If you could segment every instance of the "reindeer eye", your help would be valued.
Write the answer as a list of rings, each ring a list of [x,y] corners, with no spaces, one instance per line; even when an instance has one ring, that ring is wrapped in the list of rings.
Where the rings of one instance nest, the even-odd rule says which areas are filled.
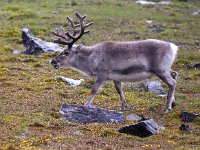
[[[68,51],[64,51],[63,53],[66,57],[67,55],[68,57],[69,53]]]

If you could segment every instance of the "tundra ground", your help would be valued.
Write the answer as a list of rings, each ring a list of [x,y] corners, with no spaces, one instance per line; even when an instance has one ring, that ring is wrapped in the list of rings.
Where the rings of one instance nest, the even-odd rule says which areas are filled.
[[[198,118],[193,122],[188,125],[193,129],[192,133],[180,131],[179,128],[182,122],[179,118],[179,114],[183,111],[198,113],[200,114],[200,71],[196,69],[187,69],[188,65],[200,62],[200,45],[194,43],[200,41],[200,14],[192,15],[192,11],[199,10],[200,6],[199,2],[192,2],[190,3],[173,0],[170,5],[137,5],[134,0],[83,0],[66,1],[60,0],[50,0],[46,1],[38,0],[0,0],[0,94],[0,149],[111,149],[200,149],[200,119]],[[107,40],[121,41],[130,40],[136,40],[152,38],[170,41],[179,46],[179,50],[177,58],[172,68],[179,73],[176,91],[176,107],[171,113],[162,115],[161,111],[164,107],[166,101],[166,97],[161,97],[144,91],[136,90],[133,91],[130,87],[131,83],[124,83],[125,94],[129,109],[123,113],[128,114],[133,113],[154,119],[166,129],[159,134],[146,138],[142,138],[118,133],[116,129],[135,122],[126,122],[120,125],[107,125],[97,124],[81,125],[64,120],[59,114],[59,109],[61,105],[65,103],[76,104],[84,104],[87,100],[94,81],[74,71],[63,69],[57,70],[50,66],[49,62],[56,54],[43,54],[39,56],[21,55],[13,55],[11,50],[18,49],[22,49],[21,29],[24,27],[30,28],[34,34],[46,41],[52,41],[52,30],[62,25],[67,26],[65,17],[68,16],[74,17],[76,11],[88,15],[87,22],[93,21],[94,25],[90,27],[91,33],[83,37],[79,42],[89,46],[99,42]],[[102,108],[109,109],[120,110],[121,106],[121,102],[112,82],[107,82],[106,86],[95,96],[94,105]],[[59,75],[76,79],[85,78],[84,83],[77,87],[72,87],[61,82],[55,82],[54,77]],[[161,33],[155,31],[159,24],[164,29]],[[154,20],[151,24],[146,20]],[[167,85],[162,85],[167,89]]]

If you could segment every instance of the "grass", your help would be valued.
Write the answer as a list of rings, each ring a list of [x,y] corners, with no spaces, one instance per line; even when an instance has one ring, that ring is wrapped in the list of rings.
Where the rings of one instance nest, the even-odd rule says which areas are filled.
[[[199,47],[194,44],[200,40],[200,15],[191,15],[192,10],[199,10],[200,3],[187,3],[174,0],[172,4],[166,6],[146,5],[148,6],[136,5],[133,0],[119,1],[121,0],[86,0],[82,1],[78,0],[71,1],[65,0],[50,1],[32,0],[0,0],[0,7],[0,87],[0,149],[200,149],[200,120],[197,119],[189,125],[194,129],[192,133],[178,131],[181,124],[179,117],[180,111],[185,111],[199,113],[200,101],[200,71],[186,68],[191,64],[199,63],[200,57]],[[107,125],[95,124],[81,125],[69,122],[60,117],[59,113],[59,109],[64,103],[77,104],[84,104],[89,96],[94,80],[91,80],[72,70],[55,70],[48,63],[56,54],[43,54],[39,56],[19,55],[13,55],[11,50],[18,49],[23,49],[21,35],[21,28],[28,27],[39,37],[47,41],[51,41],[51,31],[57,27],[61,26],[67,26],[65,16],[69,16],[73,17],[76,11],[88,15],[87,21],[93,21],[94,25],[90,27],[91,33],[81,39],[78,43],[83,43],[86,45],[92,45],[101,41],[110,40],[120,41],[152,38],[161,39],[174,42],[178,45],[180,49],[176,60],[173,67],[179,74],[176,92],[176,100],[177,106],[171,113],[164,115],[161,112],[165,103],[165,99],[156,95],[139,90],[133,91],[130,88],[131,83],[124,83],[126,97],[129,107],[125,114],[133,113],[155,119],[160,124],[166,128],[159,134],[146,138],[142,138],[118,133],[116,129],[133,122],[126,122],[121,125]],[[94,105],[100,107],[108,109],[120,110],[121,104],[117,93],[112,82],[107,82],[106,86],[101,91],[95,98]],[[77,79],[84,78],[85,80],[83,84],[75,88],[58,81],[54,81],[54,77],[59,75]],[[165,31],[158,33],[154,33],[150,32],[153,26],[146,23],[146,19],[152,19],[154,24],[159,24],[163,26]]]

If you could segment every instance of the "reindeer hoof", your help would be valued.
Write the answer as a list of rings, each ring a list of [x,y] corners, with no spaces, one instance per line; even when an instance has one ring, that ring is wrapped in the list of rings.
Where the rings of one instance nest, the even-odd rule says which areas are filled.
[[[128,107],[129,106],[125,105],[123,106],[122,106],[121,110],[124,111],[128,109]]]
[[[88,107],[92,107],[91,104],[85,103],[85,105],[83,106]]]
[[[168,113],[172,111],[172,109],[166,108],[163,110],[163,113],[167,114]]]
[[[176,107],[176,103],[174,101],[172,104],[172,108],[175,108]]]

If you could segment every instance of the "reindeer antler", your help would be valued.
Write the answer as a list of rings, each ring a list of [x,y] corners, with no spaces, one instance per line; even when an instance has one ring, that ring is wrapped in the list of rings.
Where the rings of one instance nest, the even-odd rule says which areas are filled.
[[[52,33],[60,38],[54,40],[55,43],[63,44],[64,45],[68,45],[69,48],[71,48],[75,42],[79,39],[85,34],[91,32],[88,30],[85,31],[85,27],[86,28],[94,23],[92,22],[85,24],[84,22],[84,18],[85,20],[86,16],[81,16],[77,11],[75,14],[79,20],[80,24],[75,24],[68,16],[67,19],[69,21],[71,25],[71,29],[73,33],[72,35],[70,32],[70,31],[65,32],[64,29],[65,28],[55,28],[57,29],[52,32]],[[80,25],[80,29],[78,30],[77,31],[77,27],[79,27]],[[75,35],[79,32],[78,36]]]

